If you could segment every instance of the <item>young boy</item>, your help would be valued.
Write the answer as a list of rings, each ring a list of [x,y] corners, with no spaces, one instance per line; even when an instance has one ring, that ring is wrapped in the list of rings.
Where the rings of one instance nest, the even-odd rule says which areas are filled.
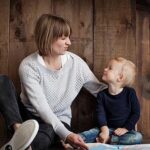
[[[135,126],[140,116],[140,108],[136,93],[134,89],[130,87],[133,83],[135,79],[136,72],[136,68],[134,64],[132,62],[121,57],[117,57],[119,58],[111,59],[104,71],[102,78],[108,85],[108,88],[102,91],[98,94],[97,101],[96,109],[98,122],[98,128],[91,129],[87,131],[80,133],[80,135],[84,140],[85,142],[90,143],[97,141],[97,142],[123,145],[140,144],[142,140],[142,135],[138,132],[135,131]]]

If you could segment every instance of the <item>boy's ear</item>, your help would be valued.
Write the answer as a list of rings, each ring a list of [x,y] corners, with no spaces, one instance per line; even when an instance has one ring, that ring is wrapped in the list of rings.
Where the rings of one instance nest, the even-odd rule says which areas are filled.
[[[124,77],[122,73],[120,73],[117,80],[118,82],[122,82],[124,79]]]

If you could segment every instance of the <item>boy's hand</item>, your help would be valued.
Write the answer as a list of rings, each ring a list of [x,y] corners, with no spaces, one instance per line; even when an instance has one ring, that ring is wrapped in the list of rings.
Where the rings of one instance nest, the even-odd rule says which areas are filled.
[[[125,128],[117,128],[114,132],[117,136],[121,136],[128,132],[129,131]]]
[[[100,133],[98,138],[96,138],[96,141],[102,143],[107,143],[109,139],[109,133],[105,132],[102,132]]]
[[[100,133],[98,138],[96,138],[96,141],[102,143],[107,143],[109,139],[109,128],[106,126],[102,126],[100,130],[101,130],[101,133]]]

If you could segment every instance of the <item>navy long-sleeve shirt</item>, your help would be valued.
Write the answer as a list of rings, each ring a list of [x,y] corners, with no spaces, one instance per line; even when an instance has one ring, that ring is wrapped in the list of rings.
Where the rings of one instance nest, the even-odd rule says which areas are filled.
[[[101,127],[105,125],[106,125],[110,128],[125,128],[129,130],[135,129],[135,125],[139,119],[140,115],[140,107],[136,93],[134,89],[133,88],[125,87],[122,92],[116,95],[113,95],[109,94],[108,89],[106,89],[100,92],[97,97],[96,114],[97,112],[98,125]]]

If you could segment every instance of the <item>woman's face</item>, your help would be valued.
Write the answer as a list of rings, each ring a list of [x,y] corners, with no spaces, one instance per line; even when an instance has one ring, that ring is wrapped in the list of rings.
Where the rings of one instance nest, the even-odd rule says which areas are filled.
[[[65,54],[65,53],[70,45],[71,45],[71,42],[69,36],[65,37],[67,36],[61,36],[63,37],[59,37],[52,45],[52,52],[50,53],[57,55],[61,55]]]

